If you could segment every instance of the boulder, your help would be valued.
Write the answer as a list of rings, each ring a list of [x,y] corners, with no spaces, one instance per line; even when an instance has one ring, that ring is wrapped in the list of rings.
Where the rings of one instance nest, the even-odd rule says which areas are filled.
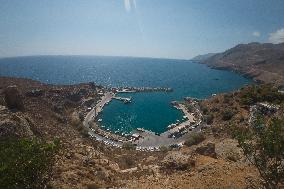
[[[215,144],[213,143],[208,143],[204,146],[203,146],[196,148],[196,152],[199,154],[212,157],[213,158],[217,158],[217,155],[215,151]]]
[[[33,131],[32,133],[30,122],[19,112],[15,114],[16,113],[11,113],[8,109],[2,106],[0,106],[0,138],[3,137],[32,137],[33,135]]]
[[[116,163],[110,163],[109,166],[110,169],[114,171],[119,172],[120,170],[120,168],[118,164]]]
[[[17,86],[13,85],[14,86],[8,86],[4,91],[4,98],[6,103],[8,107],[8,108],[13,109],[24,110],[23,99],[23,98],[20,91]]]
[[[192,156],[183,154],[180,152],[171,152],[162,160],[161,164],[161,168],[165,170],[185,170],[190,169],[190,168],[195,166],[195,160]]]

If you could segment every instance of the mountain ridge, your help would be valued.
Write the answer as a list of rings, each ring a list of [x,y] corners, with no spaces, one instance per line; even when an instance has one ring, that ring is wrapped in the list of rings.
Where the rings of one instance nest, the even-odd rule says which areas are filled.
[[[207,58],[199,60],[198,62],[208,65],[210,67],[218,69],[225,69],[235,71],[253,79],[258,82],[265,83],[271,83],[282,86],[284,85],[284,43],[277,44],[267,43],[262,43],[254,42],[252,43],[244,44],[240,44],[221,53],[216,54]]]

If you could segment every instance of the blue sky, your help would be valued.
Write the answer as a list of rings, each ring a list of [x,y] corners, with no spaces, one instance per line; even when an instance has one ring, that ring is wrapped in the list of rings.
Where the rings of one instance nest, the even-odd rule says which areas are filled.
[[[152,57],[177,58],[187,59],[199,54],[223,51],[240,43],[247,43],[255,41],[279,43],[284,41],[284,0],[278,0],[59,0],[0,0],[0,57],[30,55],[74,55],[106,55]]]

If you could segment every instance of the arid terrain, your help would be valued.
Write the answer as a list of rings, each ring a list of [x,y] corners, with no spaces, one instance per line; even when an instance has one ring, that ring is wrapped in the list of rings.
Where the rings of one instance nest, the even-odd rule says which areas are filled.
[[[258,43],[250,43],[248,44],[240,44],[236,46],[221,53],[211,54],[194,58],[195,60],[208,65],[208,66],[219,69],[226,69],[235,71],[252,78],[257,81],[268,83],[272,83],[280,85],[284,85],[284,43],[277,44],[265,43],[264,44]]]
[[[255,167],[250,164],[244,157],[242,152],[238,145],[237,141],[231,138],[229,126],[235,124],[241,127],[247,124],[249,117],[249,107],[241,105],[240,101],[242,94],[242,90],[228,94],[221,94],[200,102],[204,115],[208,116],[208,127],[202,131],[203,139],[196,144],[186,145],[179,148],[168,148],[155,152],[142,152],[131,149],[122,148],[122,149],[107,146],[90,138],[82,126],[82,118],[87,111],[87,107],[99,99],[98,91],[105,89],[92,83],[64,86],[49,85],[27,79],[0,77],[0,137],[37,138],[46,141],[51,141],[58,138],[62,147],[56,156],[48,186],[55,188],[76,188],[193,188],[261,188],[261,180]],[[7,94],[7,89],[12,87],[18,94],[15,99],[9,99],[16,104],[21,104],[20,109],[10,108],[4,99]],[[231,116],[224,118],[224,111],[233,111]],[[283,102],[278,115],[283,117]]]

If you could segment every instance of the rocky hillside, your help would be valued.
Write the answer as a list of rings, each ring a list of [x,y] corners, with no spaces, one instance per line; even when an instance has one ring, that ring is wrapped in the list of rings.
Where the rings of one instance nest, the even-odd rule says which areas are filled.
[[[226,69],[235,71],[243,74],[254,79],[254,80],[266,83],[274,83],[278,85],[284,85],[284,43],[279,44],[275,44],[265,43],[264,44],[258,43],[250,43],[248,44],[240,44],[222,53],[216,54],[208,58],[200,60],[199,62],[206,64],[211,67],[219,69]]]
[[[4,137],[35,138],[47,141],[59,139],[61,148],[55,159],[49,182],[49,186],[53,188],[90,188],[208,188],[260,188],[261,180],[256,168],[249,163],[242,154],[237,142],[226,134],[229,122],[241,125],[245,124],[249,114],[249,109],[240,104],[241,96],[240,92],[224,95],[218,95],[207,100],[201,102],[202,110],[210,126],[205,128],[201,133],[204,137],[200,142],[178,148],[165,148],[158,152],[143,152],[124,148],[120,149],[108,146],[92,139],[85,133],[80,120],[80,112],[88,107],[91,102],[95,102],[100,99],[97,92],[104,89],[91,83],[66,86],[47,85],[32,80],[0,77],[0,140]],[[252,94],[248,97],[242,97],[246,100],[257,95]],[[232,107],[228,117],[226,107]],[[13,95],[9,95],[9,91],[13,91]],[[271,97],[270,92],[266,95]],[[93,99],[90,103],[86,103]]]

